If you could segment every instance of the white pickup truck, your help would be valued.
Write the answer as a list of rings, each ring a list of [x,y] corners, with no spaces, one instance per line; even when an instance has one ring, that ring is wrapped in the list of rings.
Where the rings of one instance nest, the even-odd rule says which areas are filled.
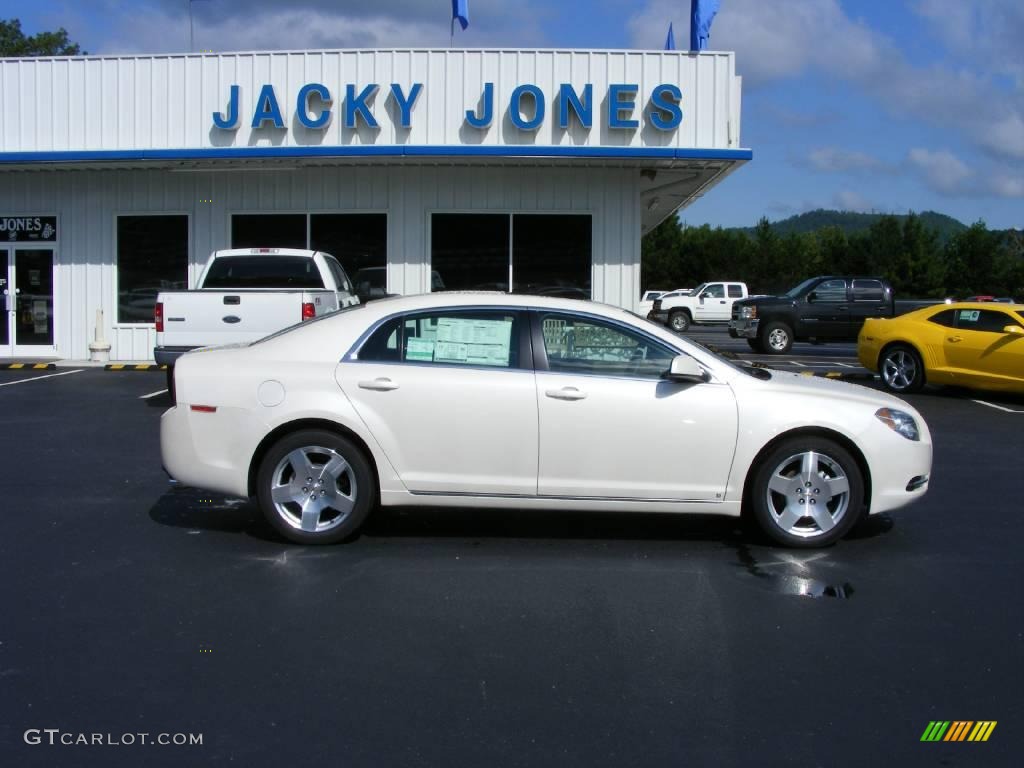
[[[732,306],[735,301],[748,297],[747,284],[740,282],[717,281],[704,283],[696,287],[688,294],[656,299],[648,318],[666,325],[673,331],[684,332],[693,324],[727,324],[731,317]]]
[[[194,290],[159,292],[155,307],[156,343],[154,357],[157,363],[168,366],[168,384],[172,383],[172,366],[182,354],[199,347],[254,341],[291,325],[359,303],[347,274],[335,257],[316,251],[280,248],[251,248],[215,251],[210,257]]]

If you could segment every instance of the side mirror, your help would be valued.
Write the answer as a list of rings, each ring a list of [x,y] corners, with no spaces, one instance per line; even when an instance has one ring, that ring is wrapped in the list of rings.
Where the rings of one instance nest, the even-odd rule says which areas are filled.
[[[1018,325],[1008,325],[1003,328],[1003,332],[1007,334],[1016,335],[1024,335],[1024,328]]]
[[[817,296],[816,292],[812,291],[807,296],[807,302],[810,303],[814,303],[815,300],[816,302]]]
[[[668,380],[676,382],[701,383],[708,381],[709,377],[707,373],[696,360],[687,355],[679,355],[674,357],[671,363],[670,368],[662,377]]]

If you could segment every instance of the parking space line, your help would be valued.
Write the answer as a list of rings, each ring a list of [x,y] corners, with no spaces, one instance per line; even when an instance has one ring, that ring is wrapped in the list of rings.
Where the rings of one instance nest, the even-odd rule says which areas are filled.
[[[58,376],[68,375],[81,372],[85,369],[75,369],[77,370],[68,371],[59,373],[21,379],[12,382],[0,383],[0,387],[10,386],[12,385],[46,379]]]
[[[1024,414],[1024,410],[1019,410],[1002,406],[1000,405],[981,400],[972,399],[972,402],[983,405],[1009,413]]]
[[[152,398],[161,394],[167,393],[169,391],[166,389],[162,389],[145,395],[140,396],[139,399],[147,399]]]

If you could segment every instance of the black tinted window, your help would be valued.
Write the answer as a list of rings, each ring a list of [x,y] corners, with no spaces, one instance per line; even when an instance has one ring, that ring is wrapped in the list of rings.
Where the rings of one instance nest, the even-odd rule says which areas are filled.
[[[183,289],[187,287],[188,256],[189,250],[188,217],[181,215],[150,215],[146,216],[120,216],[117,220],[117,268],[118,290],[117,323],[153,323],[155,305],[158,291],[165,290]]]
[[[204,282],[203,288],[283,288],[310,289],[325,288],[317,267],[312,258],[297,256],[228,256],[215,259]]]
[[[854,280],[852,285],[854,301],[865,301],[878,302],[883,300],[884,294],[882,283],[877,280],[871,280],[861,279],[859,280]]]
[[[728,296],[731,298],[743,298],[742,287],[731,283],[728,287]]]
[[[947,327],[955,327],[956,323],[956,310],[948,309],[935,314],[927,320],[930,322]]]
[[[957,311],[957,323],[959,328],[966,330],[1001,333],[1007,325],[1021,326],[1020,322],[1010,314],[994,310],[962,309]]]
[[[846,281],[841,279],[826,280],[819,284],[813,291],[815,301],[822,302],[842,302],[847,300]]]
[[[303,249],[307,248],[307,223],[305,214],[236,214],[231,217],[232,234],[231,238],[232,248],[292,248]]]

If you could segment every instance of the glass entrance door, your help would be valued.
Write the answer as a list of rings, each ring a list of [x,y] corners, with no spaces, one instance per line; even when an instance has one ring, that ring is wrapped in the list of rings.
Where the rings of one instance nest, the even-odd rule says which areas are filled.
[[[55,353],[53,278],[53,249],[26,248],[1,250],[0,271],[0,289],[3,295],[4,320],[0,325],[0,355],[15,356],[49,356]]]

